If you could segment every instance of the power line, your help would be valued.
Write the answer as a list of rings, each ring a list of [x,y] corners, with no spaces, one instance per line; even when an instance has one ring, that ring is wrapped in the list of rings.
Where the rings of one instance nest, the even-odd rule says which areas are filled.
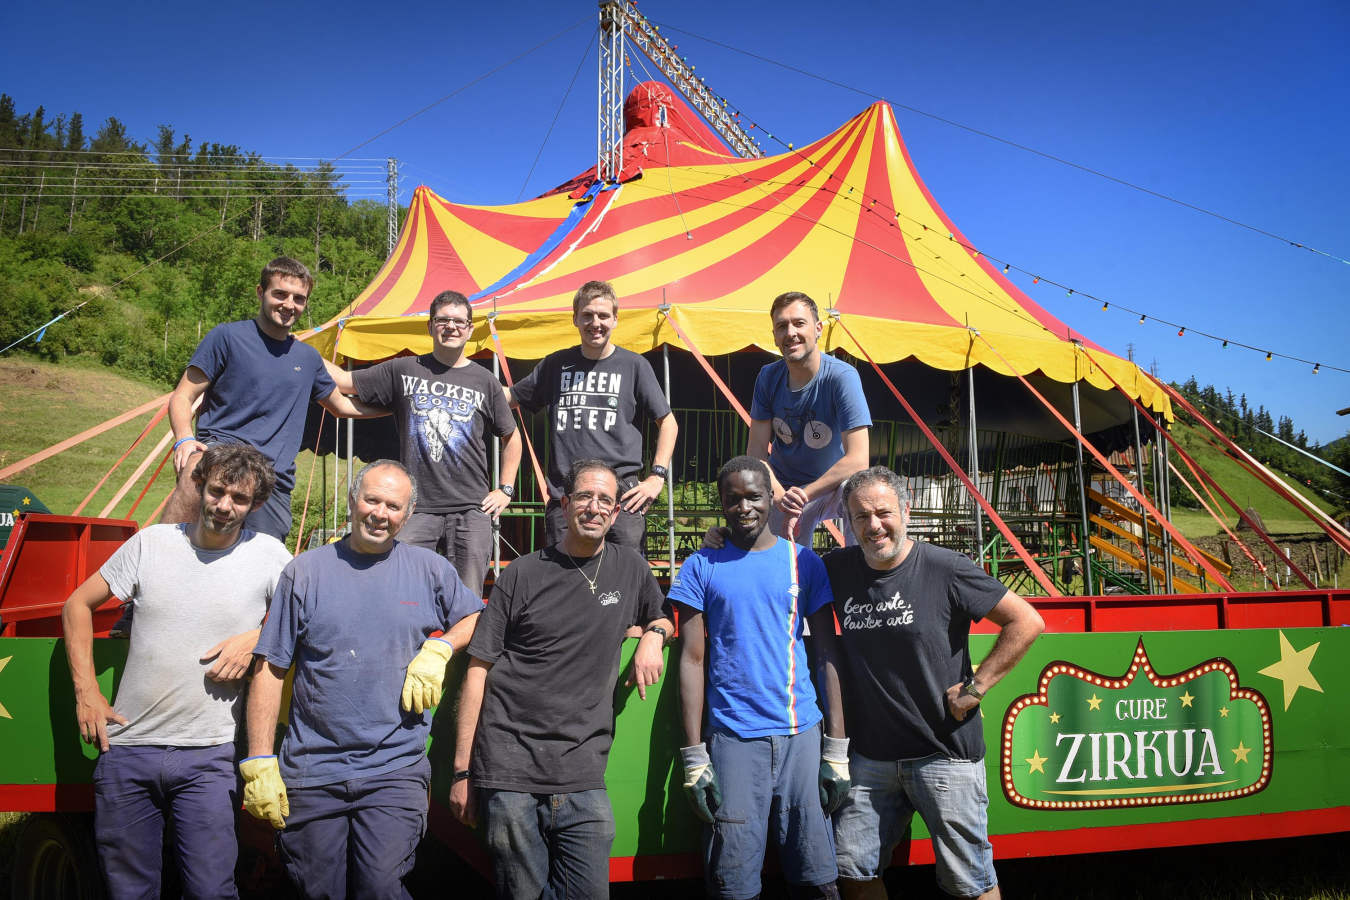
[[[854,92],[871,99],[884,101],[895,107],[968,132],[1081,171],[1256,233],[1345,264],[1350,265],[1350,259],[1312,246],[1159,191],[1148,188],[1093,168],[909,105],[891,100],[872,92],[766,56],[749,51],[685,29],[663,25],[667,28],[720,47],[843,89]],[[781,144],[781,140],[765,131],[768,136]],[[757,124],[751,123],[750,128],[758,128]]]

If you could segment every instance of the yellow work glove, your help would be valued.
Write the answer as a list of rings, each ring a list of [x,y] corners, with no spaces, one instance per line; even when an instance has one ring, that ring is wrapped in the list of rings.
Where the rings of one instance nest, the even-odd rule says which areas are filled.
[[[274,828],[280,830],[285,827],[285,817],[289,815],[289,804],[285,785],[281,777],[277,757],[273,755],[246,758],[240,762],[239,769],[244,781],[244,809],[256,818],[268,821]]]
[[[442,687],[447,665],[453,653],[453,646],[442,638],[433,637],[426,640],[408,667],[402,690],[402,706],[403,710],[421,714],[425,709],[438,705],[442,696]]]

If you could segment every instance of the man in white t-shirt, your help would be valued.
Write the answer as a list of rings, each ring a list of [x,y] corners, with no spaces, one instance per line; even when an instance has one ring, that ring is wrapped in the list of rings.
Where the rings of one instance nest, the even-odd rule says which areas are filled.
[[[242,528],[247,515],[265,501],[276,480],[271,464],[255,447],[225,443],[206,450],[193,476],[199,492],[199,511],[194,523],[154,525],[135,534],[68,598],[63,613],[65,645],[75,690],[77,717],[83,739],[102,751],[94,770],[95,832],[103,874],[112,898],[159,896],[165,817],[174,821],[176,859],[185,897],[237,898],[234,876],[237,848],[234,823],[239,801],[234,769],[236,731],[241,718],[241,687],[275,583],[290,556],[278,539]],[[136,614],[127,661],[114,703],[109,705],[98,684],[93,658],[93,611],[115,596],[135,606]]]

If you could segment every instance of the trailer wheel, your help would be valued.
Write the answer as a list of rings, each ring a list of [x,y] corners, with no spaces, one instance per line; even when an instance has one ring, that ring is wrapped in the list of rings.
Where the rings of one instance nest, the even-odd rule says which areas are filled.
[[[93,838],[91,815],[61,814],[35,814],[26,819],[19,837],[11,873],[10,896],[14,898],[32,898],[36,900],[103,900],[106,896]]]

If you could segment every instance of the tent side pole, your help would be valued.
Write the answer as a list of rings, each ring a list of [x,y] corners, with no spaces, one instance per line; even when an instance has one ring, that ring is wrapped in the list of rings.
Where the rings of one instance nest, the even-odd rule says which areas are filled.
[[[968,395],[969,463],[969,477],[978,487],[979,481],[979,469],[974,379],[974,365],[967,369]],[[971,505],[974,521],[975,559],[982,569],[985,564],[985,553],[983,539],[981,510],[979,504],[971,497]]]
[[[494,516],[492,522],[493,546],[493,562],[494,582],[500,576],[501,566],[501,516]],[[494,487],[501,484],[501,439],[494,435],[492,439],[493,483]],[[501,383],[500,360],[497,355],[493,353],[493,370],[495,381]]]
[[[1150,543],[1151,544],[1147,512],[1141,507],[1142,537],[1142,547],[1144,562],[1144,572],[1148,594],[1153,594],[1155,590],[1152,568]],[[1138,410],[1132,407],[1132,414],[1135,446],[1136,484],[1141,493],[1145,493],[1141,431],[1140,433]]]
[[[1087,505],[1087,492],[1082,442],[1075,439],[1076,465],[1080,506],[1080,548],[1083,558],[1084,595],[1089,596],[1095,593],[1092,573]],[[1074,419],[1074,428],[1082,434],[1079,386],[1076,380],[1072,385],[1072,396]]]
[[[674,457],[672,454],[666,477],[667,508],[666,527],[668,545],[669,575],[673,579],[676,571],[675,550],[675,533],[673,487],[674,467]],[[669,408],[671,405],[671,377],[668,345],[663,344],[662,349],[665,397]]]
[[[1155,495],[1158,499],[1157,508],[1170,522],[1170,505],[1167,493],[1166,474],[1166,441],[1159,416],[1155,423],[1155,449],[1154,456],[1155,468],[1154,473]],[[1164,589],[1167,594],[1174,593],[1172,550],[1170,535],[1164,530],[1162,537],[1163,568],[1164,576]]]

